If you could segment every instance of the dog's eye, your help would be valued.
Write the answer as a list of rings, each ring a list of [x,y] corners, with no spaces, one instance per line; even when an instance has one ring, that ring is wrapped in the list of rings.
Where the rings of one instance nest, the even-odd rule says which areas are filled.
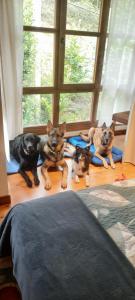
[[[30,141],[29,138],[26,138],[25,141],[28,142]]]

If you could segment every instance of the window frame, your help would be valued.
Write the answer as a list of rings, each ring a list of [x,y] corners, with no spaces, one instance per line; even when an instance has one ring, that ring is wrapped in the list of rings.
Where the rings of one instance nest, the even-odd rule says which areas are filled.
[[[105,45],[107,34],[107,29],[109,14],[110,4],[110,0],[102,0],[101,7],[99,25],[99,31],[97,32],[86,31],[66,30],[66,20],[67,0],[56,0],[56,13],[55,28],[51,28],[30,26],[24,26],[23,29],[24,31],[33,32],[37,32],[50,33],[54,34],[54,86],[44,87],[23,87],[23,95],[42,94],[53,94],[53,125],[56,127],[59,123],[59,105],[60,93],[72,93],[93,92],[93,98],[90,119],[87,121],[71,123],[67,123],[67,131],[72,131],[89,129],[92,126],[97,124],[96,118],[98,103],[99,94],[102,89],[101,82],[103,63],[105,49]],[[64,84],[64,65],[65,43],[65,39],[66,35],[86,36],[93,37],[97,37],[96,59],[94,71],[94,83],[72,84]],[[46,134],[46,125],[32,126],[24,127],[23,132],[31,132],[39,134]]]

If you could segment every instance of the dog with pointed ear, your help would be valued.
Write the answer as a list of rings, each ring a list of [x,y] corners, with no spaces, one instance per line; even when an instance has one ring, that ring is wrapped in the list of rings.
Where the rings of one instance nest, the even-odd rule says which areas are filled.
[[[105,121],[101,127],[103,131],[105,129],[107,128],[106,122]]]
[[[50,132],[53,128],[52,122],[49,120],[48,119],[47,128],[47,134],[51,133]]]
[[[47,140],[43,148],[43,149],[45,160],[42,166],[41,170],[45,180],[45,189],[49,190],[51,187],[52,186],[50,178],[48,174],[48,169],[51,167],[62,167],[63,170],[62,175],[62,179],[61,186],[64,190],[67,186],[67,183],[68,167],[66,162],[64,158],[64,136],[66,129],[66,123],[61,124],[57,127],[54,127],[51,121],[49,119],[47,126],[47,133],[48,135]]]
[[[93,128],[95,127],[90,128],[90,129],[87,136],[81,134],[80,136],[81,136],[83,140],[89,143],[89,145],[94,144],[95,148],[95,153],[94,155],[100,159],[101,160],[102,160],[104,167],[107,168],[109,167],[106,159],[104,158],[107,157],[108,157],[110,161],[110,165],[114,170],[115,166],[112,156],[112,149],[114,138],[114,131],[115,125],[113,122],[108,128],[105,121],[101,127]]]
[[[90,177],[89,170],[89,165],[92,157],[92,153],[90,152],[90,148],[89,146],[84,148],[82,148],[77,145],[73,155],[73,165],[72,170],[74,179],[76,183],[79,183],[80,181],[80,177],[85,177],[85,182],[86,186],[89,186],[90,184],[89,175]]]

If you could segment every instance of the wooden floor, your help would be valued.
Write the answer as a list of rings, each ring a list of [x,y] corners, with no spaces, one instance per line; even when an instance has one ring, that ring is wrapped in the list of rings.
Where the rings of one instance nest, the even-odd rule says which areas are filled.
[[[33,188],[28,188],[22,178],[19,174],[11,175],[8,176],[9,190],[11,197],[12,203],[11,201],[11,206],[15,205],[15,204],[20,202],[34,199],[38,197],[44,197],[58,192],[62,192],[61,185],[61,171],[51,171],[49,172],[52,183],[52,188],[49,192],[44,189],[44,181],[41,174],[41,169],[39,166],[38,171],[40,180],[40,184],[38,188],[33,185]],[[128,163],[116,163],[116,168],[114,171],[110,166],[108,170],[103,167],[97,167],[93,165],[90,165],[90,187],[114,182],[117,178],[121,176],[122,172],[126,177],[128,179],[135,178],[135,166]],[[67,163],[69,168],[68,177],[68,183],[67,190],[72,190],[76,191],[77,190],[86,188],[84,178],[80,179],[80,183],[76,184],[72,178],[72,159],[67,159]],[[115,139],[114,145],[122,149],[123,151],[124,143],[124,136],[116,136]],[[0,206],[0,219],[2,220],[4,216],[10,208],[8,205]]]

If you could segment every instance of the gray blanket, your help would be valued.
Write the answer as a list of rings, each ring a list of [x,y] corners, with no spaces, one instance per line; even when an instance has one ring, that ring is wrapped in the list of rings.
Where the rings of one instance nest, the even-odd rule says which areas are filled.
[[[121,300],[135,300],[135,271],[124,255],[120,251],[92,214],[86,207],[78,196],[73,192],[69,191],[52,196],[31,201],[19,204],[11,209],[2,224],[0,230],[0,256],[12,255],[14,275],[17,281],[21,291],[23,300]]]

